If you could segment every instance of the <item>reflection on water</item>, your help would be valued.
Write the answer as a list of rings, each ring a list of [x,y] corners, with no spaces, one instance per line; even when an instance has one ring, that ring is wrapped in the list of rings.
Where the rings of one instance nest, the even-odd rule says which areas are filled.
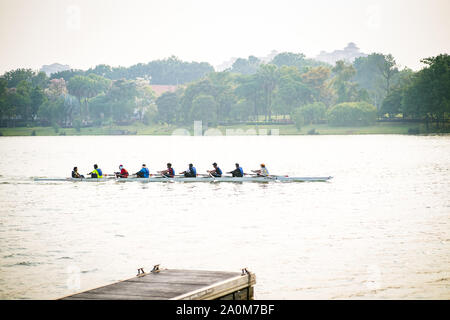
[[[30,137],[0,138],[0,295],[2,299],[54,298],[134,276],[138,267],[150,268],[159,263],[168,268],[180,268],[237,271],[246,266],[257,274],[255,298],[260,299],[426,298],[450,299],[450,245],[450,182],[448,178],[450,163],[450,137],[378,136],[243,137]],[[178,172],[183,171],[188,163],[193,162],[200,173],[206,171],[214,161],[225,171],[230,171],[238,161],[248,173],[264,161],[272,173],[300,176],[335,176],[330,183],[117,183],[113,181],[98,183],[69,182],[37,183],[30,178],[37,176],[58,177],[68,176],[75,165],[83,175],[91,170],[93,164],[98,163],[105,173],[113,173],[123,163],[129,172],[137,172],[144,161],[153,173],[170,161]]]

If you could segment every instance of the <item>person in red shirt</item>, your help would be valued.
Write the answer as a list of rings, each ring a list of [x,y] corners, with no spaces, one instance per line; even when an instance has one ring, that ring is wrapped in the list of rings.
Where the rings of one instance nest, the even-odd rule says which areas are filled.
[[[116,176],[117,177],[124,178],[128,178],[129,174],[127,170],[122,166],[124,165],[120,165],[119,168],[122,171],[118,172],[115,172]]]
[[[171,163],[167,163],[167,169],[162,171],[159,171],[159,175],[160,173],[161,175],[166,177],[173,178],[175,176],[175,172],[173,168],[172,169],[172,165]]]

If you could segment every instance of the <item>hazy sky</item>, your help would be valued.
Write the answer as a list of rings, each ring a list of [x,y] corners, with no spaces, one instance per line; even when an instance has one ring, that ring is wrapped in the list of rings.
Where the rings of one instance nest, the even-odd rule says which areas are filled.
[[[273,50],[305,53],[307,57],[315,57],[321,50],[330,51],[344,48],[348,42],[355,42],[364,53],[379,52],[393,54],[399,64],[418,70],[421,66],[419,59],[450,51],[450,0],[296,0],[222,0],[94,0],[0,0],[0,73],[19,67],[40,68],[43,64],[60,63],[83,69],[103,63],[115,66],[128,66],[174,55],[186,61],[206,61],[215,66],[234,57],[265,56]]]

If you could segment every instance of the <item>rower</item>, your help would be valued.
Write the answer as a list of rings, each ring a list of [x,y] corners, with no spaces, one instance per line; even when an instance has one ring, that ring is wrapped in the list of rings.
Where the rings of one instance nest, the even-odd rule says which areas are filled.
[[[119,167],[119,169],[122,171],[118,172],[115,172],[116,178],[128,178],[129,174],[127,170],[124,168],[122,164]]]
[[[141,170],[136,173],[134,174],[136,174],[138,178],[149,178],[150,172],[149,174],[149,170],[146,166],[146,164],[142,164],[142,166]]]
[[[102,170],[100,168],[99,169],[97,164],[94,164],[94,169],[93,171],[89,173],[87,173],[91,175],[91,178],[103,178]]]
[[[230,172],[226,172],[229,173],[233,174],[232,175],[232,177],[243,177],[244,175],[243,169],[240,167],[238,163],[235,164],[236,168],[236,169]]]
[[[180,173],[180,174],[184,174],[185,177],[196,177],[197,175],[196,169],[193,165],[192,162],[190,165],[189,163],[189,168],[185,171]]]
[[[76,167],[74,167],[72,173],[72,178],[84,178],[84,176],[80,174],[79,175],[78,168]]]
[[[213,163],[214,170],[210,170],[206,171],[212,176],[215,177],[221,177],[222,175],[222,170],[218,167],[217,163]]]
[[[173,168],[172,169],[172,165],[171,163],[167,163],[167,169],[162,171],[159,171],[159,172],[162,176],[167,177],[173,178],[175,176],[175,172]]]
[[[266,167],[265,164],[261,164],[259,170],[252,170],[252,172],[256,173],[257,176],[261,176],[266,177],[269,175],[269,172]]]

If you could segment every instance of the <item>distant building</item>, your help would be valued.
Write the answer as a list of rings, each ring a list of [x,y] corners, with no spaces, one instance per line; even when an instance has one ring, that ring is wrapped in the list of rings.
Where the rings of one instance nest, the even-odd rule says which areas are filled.
[[[47,76],[49,76],[54,73],[56,73],[62,71],[70,70],[71,69],[69,65],[63,65],[58,63],[54,63],[50,65],[43,65],[40,70],[41,72],[45,72]]]
[[[351,42],[342,50],[335,50],[329,53],[321,50],[321,53],[315,57],[315,59],[324,62],[334,65],[336,61],[343,60],[351,64],[356,58],[369,56],[367,54],[360,52],[360,50],[355,43]]]

